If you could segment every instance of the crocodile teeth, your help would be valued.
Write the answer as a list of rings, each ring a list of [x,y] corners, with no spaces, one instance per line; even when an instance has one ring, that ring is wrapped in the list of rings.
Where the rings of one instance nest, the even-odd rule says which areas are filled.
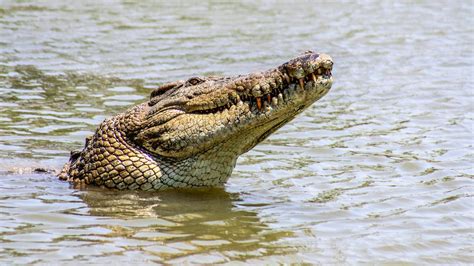
[[[304,79],[302,78],[300,79],[299,80],[299,84],[302,90],[303,89],[304,91]]]
[[[257,97],[256,100],[257,104],[257,108],[260,110],[262,106],[261,97]]]
[[[273,97],[272,100],[272,105],[275,106],[278,104],[278,99],[275,97]]]
[[[268,112],[272,110],[272,108],[269,103],[268,105],[265,101],[265,111]]]
[[[283,101],[283,94],[281,93],[278,94],[278,99],[279,101]]]
[[[311,73],[311,76],[314,83],[316,83],[316,77],[314,73]]]

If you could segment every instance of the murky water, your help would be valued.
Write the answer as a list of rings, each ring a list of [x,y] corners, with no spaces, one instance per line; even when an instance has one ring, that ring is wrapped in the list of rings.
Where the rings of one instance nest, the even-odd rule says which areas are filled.
[[[473,254],[473,138],[474,8],[470,1],[431,1],[342,3],[309,1],[286,4],[270,1],[259,2],[157,3],[145,1],[43,1],[39,4],[2,0],[0,8],[0,264],[22,263],[57,264],[98,263],[203,263],[236,262],[272,264],[277,262],[340,263],[473,263]],[[34,167],[59,168],[66,162],[70,150],[82,147],[84,139],[103,119],[147,98],[151,89],[164,82],[199,75],[230,75],[266,69],[309,49],[330,53],[335,61],[335,84],[328,95],[266,141],[239,159],[238,165],[224,190],[152,193],[110,191],[91,187],[85,190],[76,190],[49,174],[31,174]]]

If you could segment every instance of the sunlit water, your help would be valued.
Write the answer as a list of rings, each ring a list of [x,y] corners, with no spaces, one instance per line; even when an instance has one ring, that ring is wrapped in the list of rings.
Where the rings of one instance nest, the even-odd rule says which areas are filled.
[[[142,263],[212,263],[229,262],[262,263],[440,263],[444,264],[473,262],[473,83],[474,10],[471,1],[424,1],[345,3],[308,1],[288,4],[269,2],[154,3],[149,1],[44,1],[38,4],[2,0],[0,6],[0,264],[22,263],[57,264],[137,262]],[[235,75],[272,67],[308,49],[326,52],[335,59],[335,83],[330,93],[289,124],[241,158],[225,189],[196,192],[177,192],[153,193],[112,191],[91,187],[85,190],[74,189],[50,174],[32,174],[31,169],[41,167],[58,169],[67,161],[70,150],[80,148],[85,139],[103,119],[147,99],[151,90],[161,83],[198,75]]]

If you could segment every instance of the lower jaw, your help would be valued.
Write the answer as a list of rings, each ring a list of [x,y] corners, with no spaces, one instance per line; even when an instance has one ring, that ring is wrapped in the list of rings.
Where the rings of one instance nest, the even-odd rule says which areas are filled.
[[[273,104],[262,104],[260,110],[254,102],[250,107],[248,102],[242,102],[235,107],[240,109],[239,114],[239,118],[232,122],[237,126],[236,130],[232,132],[228,139],[240,138],[236,145],[243,145],[243,152],[239,152],[240,154],[249,150],[278,129],[293,119],[297,115],[323,96],[329,91],[329,87],[325,87],[319,86],[310,88],[307,82],[304,90],[294,87],[294,91],[289,90],[287,95],[281,103]],[[246,136],[244,140],[240,139],[242,136]],[[241,142],[247,142],[246,144]]]

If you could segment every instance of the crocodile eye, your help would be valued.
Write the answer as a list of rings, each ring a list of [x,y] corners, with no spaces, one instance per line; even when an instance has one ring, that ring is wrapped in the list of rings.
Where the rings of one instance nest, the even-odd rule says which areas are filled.
[[[186,84],[187,86],[192,85],[192,86],[205,82],[205,79],[204,79],[200,77],[193,77],[189,79],[186,82]]]

